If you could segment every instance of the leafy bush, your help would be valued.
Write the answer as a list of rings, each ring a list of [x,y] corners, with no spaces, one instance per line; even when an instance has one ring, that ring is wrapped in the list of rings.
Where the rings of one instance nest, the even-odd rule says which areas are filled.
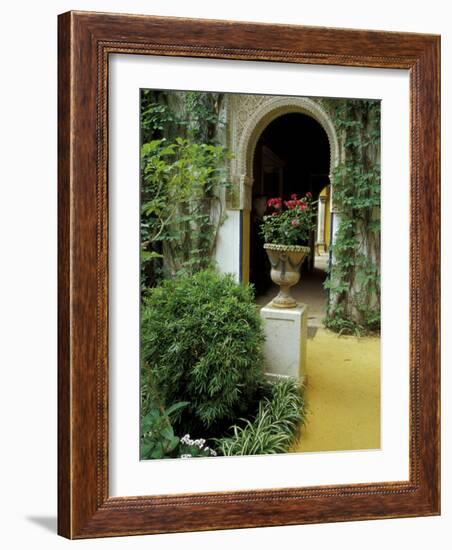
[[[155,389],[165,405],[188,400],[188,405],[178,426],[180,433],[203,433],[208,427],[210,435],[230,426],[230,420],[246,413],[249,403],[253,401],[263,378],[263,366],[262,345],[264,339],[260,317],[253,300],[253,293],[250,287],[237,284],[231,275],[220,275],[211,270],[205,270],[194,275],[165,280],[162,285],[151,290],[143,301],[142,312],[141,336],[143,367],[149,371]]]
[[[257,417],[252,421],[244,419],[244,427],[233,425],[233,435],[215,440],[219,450],[225,456],[238,455],[248,455],[273,454],[287,452],[297,436],[299,428],[305,421],[305,407],[302,389],[294,379],[286,379],[275,382],[272,386],[272,393],[269,398],[265,398],[260,402]]]
[[[178,447],[180,440],[174,433],[170,418],[177,412],[187,406],[188,402],[179,402],[172,405],[165,410],[155,405],[149,408],[148,412],[141,418],[140,431],[141,440],[140,443],[140,455],[141,459],[159,459],[171,456],[173,451]]]

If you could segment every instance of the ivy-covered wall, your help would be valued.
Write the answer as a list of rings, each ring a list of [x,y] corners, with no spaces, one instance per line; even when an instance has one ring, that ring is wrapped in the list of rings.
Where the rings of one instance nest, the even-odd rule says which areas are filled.
[[[207,268],[211,264],[217,233],[223,217],[223,202],[218,192],[228,184],[226,171],[228,156],[227,148],[223,144],[224,124],[221,117],[224,94],[213,93],[142,90],[141,97],[141,277],[143,290],[154,286],[162,279],[183,271],[191,273]]]
[[[339,217],[339,223],[332,250],[332,263],[329,275],[325,285],[331,292],[325,322],[327,327],[339,331],[359,333],[378,330],[380,326],[380,102],[376,100],[361,100],[325,99],[321,102],[330,115],[335,126],[340,147],[340,156],[338,164],[332,171],[333,205]]]

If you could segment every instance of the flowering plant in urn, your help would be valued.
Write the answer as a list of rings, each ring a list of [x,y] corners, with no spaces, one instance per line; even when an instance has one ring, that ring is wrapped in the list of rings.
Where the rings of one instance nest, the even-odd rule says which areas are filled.
[[[296,302],[290,294],[290,288],[299,281],[301,264],[310,251],[308,244],[310,234],[314,227],[315,212],[313,206],[311,193],[307,193],[304,197],[300,197],[296,194],[292,194],[289,200],[284,200],[280,197],[268,199],[267,204],[271,211],[269,215],[264,216],[261,232],[265,242],[264,246],[271,264],[271,279],[281,287],[278,295],[272,302],[272,307],[287,308],[296,307]]]

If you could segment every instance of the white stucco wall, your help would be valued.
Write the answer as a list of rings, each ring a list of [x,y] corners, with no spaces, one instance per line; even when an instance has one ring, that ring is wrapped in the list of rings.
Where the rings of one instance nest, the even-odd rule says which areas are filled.
[[[239,210],[228,210],[226,213],[226,218],[224,222],[220,227],[217,237],[217,242],[215,252],[215,261],[220,272],[225,273],[233,273],[237,281],[240,281],[241,247],[241,225],[240,218],[241,214]]]

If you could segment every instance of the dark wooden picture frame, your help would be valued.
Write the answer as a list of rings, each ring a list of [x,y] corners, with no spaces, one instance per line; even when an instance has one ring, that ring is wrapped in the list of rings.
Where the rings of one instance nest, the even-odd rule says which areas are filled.
[[[65,537],[77,538],[310,523],[400,517],[438,515],[440,508],[439,352],[440,150],[440,37],[432,35],[323,28],[81,12],[69,12],[59,16],[58,193],[59,222],[58,269],[59,314],[58,321],[58,423],[58,532]],[[409,481],[345,485],[139,497],[109,497],[108,485],[108,60],[112,53],[213,58],[362,67],[407,69],[410,75],[410,453]]]

